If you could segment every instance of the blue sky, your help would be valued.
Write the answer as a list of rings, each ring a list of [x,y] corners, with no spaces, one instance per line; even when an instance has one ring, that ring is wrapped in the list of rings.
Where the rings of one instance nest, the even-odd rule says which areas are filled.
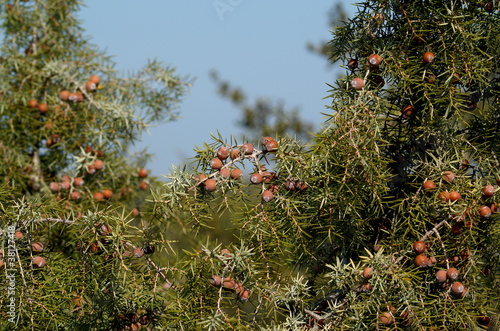
[[[78,15],[91,42],[114,57],[118,70],[124,75],[139,69],[150,59],[156,58],[166,64],[175,67],[181,75],[187,75],[194,79],[192,88],[180,106],[181,117],[177,120],[151,129],[151,135],[144,136],[140,146],[148,146],[148,151],[156,156],[148,167],[156,175],[167,174],[173,164],[182,164],[188,158],[194,156],[193,148],[210,141],[210,133],[219,131],[225,137],[232,135],[239,136],[242,132],[236,124],[239,112],[227,101],[217,95],[216,86],[208,76],[211,69],[217,70],[221,78],[243,88],[251,100],[260,96],[283,101],[288,108],[299,107],[303,117],[320,125],[327,100],[322,99],[327,95],[328,87],[326,83],[333,81],[334,73],[323,58],[308,51],[305,46],[308,41],[317,43],[330,38],[330,31],[327,25],[327,14],[335,1],[303,1],[290,4],[257,0],[219,0],[197,1],[151,0],[146,1],[128,0],[87,1]],[[346,11],[353,12],[352,6],[345,4]]]

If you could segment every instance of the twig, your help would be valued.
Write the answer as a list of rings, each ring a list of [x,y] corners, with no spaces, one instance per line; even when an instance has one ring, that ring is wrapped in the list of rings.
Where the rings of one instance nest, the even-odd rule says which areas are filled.
[[[35,220],[35,222],[52,222],[68,224],[72,224],[76,222],[75,220],[70,220],[55,218],[43,218],[39,220]]]
[[[268,153],[267,151],[254,149],[254,151],[252,154],[248,155],[243,154],[243,155],[236,158],[224,164],[222,168],[227,168],[236,162],[240,161],[244,159],[253,159],[257,160],[259,155],[263,154]],[[219,171],[215,171],[207,176],[207,177],[199,181],[194,185],[188,188],[188,192],[194,189],[207,180],[219,174]],[[233,148],[240,147],[238,146],[234,146]]]
[[[451,227],[447,221],[448,220],[444,220],[442,221],[434,226],[434,227],[425,233],[420,239],[420,241],[424,241],[433,233],[437,233],[439,237],[439,235],[437,230],[444,225],[446,225],[449,227]],[[399,263],[404,257],[405,256],[400,256],[396,261],[396,263]]]
[[[147,262],[151,264],[156,270],[164,279],[169,287],[170,288],[174,290],[178,290],[178,288],[170,282],[166,276],[158,266],[149,258],[147,258]]]
[[[304,312],[309,315],[317,321],[315,322],[322,323],[325,319],[326,318],[312,311],[305,309],[304,308]]]

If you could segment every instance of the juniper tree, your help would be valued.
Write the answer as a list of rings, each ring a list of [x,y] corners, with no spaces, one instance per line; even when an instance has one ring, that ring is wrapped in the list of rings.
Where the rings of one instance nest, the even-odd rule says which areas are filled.
[[[194,233],[189,239],[190,248],[179,254],[179,271],[170,272],[176,286],[166,313],[166,325],[183,329],[296,329],[367,330],[382,329],[415,330],[463,330],[496,329],[500,299],[499,280],[499,250],[500,238],[498,208],[500,114],[498,110],[498,4],[494,2],[456,1],[414,1],[386,0],[360,2],[355,16],[334,29],[331,44],[332,62],[340,63],[346,74],[330,84],[330,105],[326,111],[324,124],[311,144],[304,145],[290,138],[278,136],[266,137],[260,142],[217,136],[196,150],[194,172],[179,169],[168,176],[169,180],[155,195],[157,212],[187,233]]]
[[[496,80],[498,44],[498,9],[496,3],[386,0],[362,2],[355,17],[334,29],[331,44],[332,62],[342,63],[346,75],[329,84],[331,105],[325,112],[325,123],[309,145],[278,134],[253,141],[217,136],[194,151],[193,167],[174,169],[161,187],[152,187],[152,208],[134,219],[129,210],[138,202],[145,203],[137,188],[141,164],[126,159],[123,149],[146,125],[131,114],[134,106],[145,110],[147,121],[168,117],[171,104],[157,104],[157,100],[177,101],[186,87],[174,73],[155,64],[143,72],[165,83],[165,89],[154,84],[142,90],[144,79],[119,79],[110,67],[110,61],[86,44],[67,10],[76,9],[77,3],[53,1],[46,3],[21,2],[7,8],[2,89],[9,96],[2,99],[4,160],[11,165],[29,165],[21,171],[2,165],[5,182],[2,193],[5,286],[12,284],[8,268],[15,268],[14,299],[19,329],[169,329],[173,330],[276,329],[347,329],[470,330],[496,327],[499,300],[498,153],[499,119]],[[72,118],[64,123],[56,111],[40,114],[39,103],[61,107]],[[61,100],[60,90],[83,94],[84,101]],[[93,193],[112,188],[112,200],[96,202]],[[10,293],[1,300],[2,317],[9,318]],[[84,87],[94,74],[101,78],[96,91]],[[51,183],[69,183],[69,190],[52,192]],[[50,43],[44,54],[41,40],[67,43],[65,48]],[[48,118],[61,119],[61,125],[45,127]],[[84,174],[84,188],[75,187],[76,178]],[[104,161],[104,169],[95,170],[96,159]],[[71,200],[74,191],[80,190],[80,200]],[[37,109],[29,108],[31,98],[36,100]],[[46,22],[57,12],[54,26]],[[11,322],[4,322],[3,329],[13,329]],[[15,134],[18,144],[7,144]],[[18,71],[30,66],[38,70]],[[7,247],[13,239],[16,249]]]
[[[188,86],[173,69],[153,60],[131,77],[119,77],[109,57],[90,44],[85,37],[76,13],[80,5],[79,1],[50,0],[46,1],[1,1],[3,38],[0,63],[0,146],[2,183],[0,189],[1,222],[0,265],[2,294],[0,298],[0,326],[1,330],[118,329],[154,320],[153,312],[162,306],[154,290],[162,271],[149,272],[157,266],[149,257],[161,236],[156,234],[146,198],[150,189],[158,180],[146,175],[149,156],[146,151],[133,154],[128,150],[151,124],[172,121],[177,115],[177,105]],[[160,252],[164,250],[164,243],[157,248]],[[142,259],[131,257],[145,255]]]

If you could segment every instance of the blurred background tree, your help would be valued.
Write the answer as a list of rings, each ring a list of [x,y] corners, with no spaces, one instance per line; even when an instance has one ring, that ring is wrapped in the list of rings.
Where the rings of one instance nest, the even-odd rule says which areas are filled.
[[[292,136],[303,142],[308,142],[313,138],[312,133],[317,130],[316,124],[306,120],[301,115],[301,111],[297,106],[290,109],[286,109],[284,101],[273,101],[269,96],[257,97],[253,104],[249,104],[248,97],[243,88],[234,86],[230,82],[219,77],[219,73],[215,70],[210,71],[210,77],[217,86],[217,93],[222,97],[230,101],[237,108],[241,111],[241,118],[237,123],[243,130],[245,138],[254,141],[259,139],[259,137],[274,135],[283,136],[287,135]],[[330,28],[343,25],[347,15],[342,2],[336,2],[327,14],[327,27]],[[310,42],[306,44],[307,49],[312,52],[326,58],[326,63],[331,67],[333,64],[330,60],[332,54],[331,50],[331,46],[328,41],[323,41],[317,44]]]

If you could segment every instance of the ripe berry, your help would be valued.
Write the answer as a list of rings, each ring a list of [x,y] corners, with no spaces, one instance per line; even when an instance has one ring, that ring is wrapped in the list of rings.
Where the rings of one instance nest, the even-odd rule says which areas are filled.
[[[40,256],[34,256],[32,259],[32,265],[38,268],[43,268],[46,264],[46,259]]]
[[[93,198],[94,200],[99,202],[104,200],[104,196],[102,192],[95,192],[93,196]]]
[[[45,103],[39,103],[37,107],[40,112],[40,113],[44,114],[48,112],[49,108],[47,104]]]
[[[483,196],[486,197],[492,197],[495,193],[495,188],[491,185],[485,185],[482,189]]]
[[[384,325],[390,325],[392,323],[393,319],[392,314],[388,312],[385,312],[378,316],[379,321]]]
[[[207,177],[207,175],[202,173],[198,174],[195,178],[195,179],[197,182],[201,182],[205,180]]]
[[[230,151],[228,147],[222,146],[217,150],[217,158],[219,158],[221,160],[225,160],[229,157],[230,153]]]
[[[269,183],[275,178],[276,174],[277,173],[267,171],[263,171],[261,175],[262,175],[263,179],[263,180],[265,183]]]
[[[81,193],[78,191],[72,191],[70,194],[70,199],[73,200],[79,200],[81,196]]]
[[[454,181],[455,177],[454,173],[450,171],[444,171],[442,174],[442,179],[450,183]]]
[[[252,144],[248,143],[246,143],[242,145],[242,151],[243,151],[245,155],[249,155],[253,153],[254,152],[254,148]]]
[[[492,213],[491,209],[487,206],[481,206],[479,209],[479,213],[481,217],[485,217],[485,218],[489,217]]]
[[[413,114],[415,110],[413,106],[411,105],[407,105],[403,108],[402,112],[403,116],[407,118],[409,117]]]
[[[451,201],[457,201],[461,199],[461,197],[460,193],[455,191],[451,191],[449,194],[449,197]]]
[[[30,99],[28,102],[28,106],[31,108],[36,108],[38,107],[38,103],[37,100],[33,99]]]
[[[73,93],[69,93],[68,97],[68,101],[75,102],[77,102],[79,99],[79,97],[77,93],[71,92]]]
[[[210,281],[211,285],[218,287],[221,285],[222,281],[222,277],[218,275],[212,275]]]
[[[496,180],[496,183],[499,187],[500,185],[500,178],[499,176]]]
[[[204,183],[204,187],[206,191],[211,192],[215,191],[216,187],[216,183],[215,179],[209,178],[211,179],[207,179]]]
[[[354,59],[349,59],[351,60],[348,60],[347,66],[352,70],[356,69],[358,66],[358,60]]]
[[[270,191],[268,190],[266,190],[262,192],[261,197],[262,195],[262,200],[266,202],[270,202],[274,198],[274,194]]]
[[[112,190],[108,189],[104,189],[102,192],[103,197],[106,199],[110,199],[113,195],[113,194]]]
[[[59,186],[60,190],[66,190],[70,189],[71,185],[70,181],[65,179],[63,179],[63,181],[59,183]]]
[[[464,287],[464,291],[459,295],[460,298],[464,298],[468,292],[468,288],[466,287]]]
[[[438,195],[438,199],[444,202],[450,201],[450,196],[449,192],[445,191],[441,191]]]
[[[76,101],[78,102],[82,102],[84,100],[84,96],[83,93],[79,92],[78,92],[75,93],[76,97]]]
[[[98,159],[96,159],[93,163],[93,165],[96,170],[100,170],[104,168],[104,162],[102,160]]]
[[[428,264],[428,259],[426,255],[424,254],[420,254],[415,257],[414,262],[417,267],[422,267],[422,268],[427,266]]]
[[[68,90],[64,90],[60,92],[59,95],[60,100],[65,101],[67,101],[70,95],[70,92]]]
[[[455,295],[459,295],[463,293],[465,289],[464,285],[460,282],[454,282],[452,285],[451,290]]]
[[[278,149],[278,144],[277,142],[273,140],[264,145],[265,150],[268,152],[276,152]]]
[[[454,280],[458,279],[459,273],[459,272],[455,267],[454,269],[453,267],[448,269],[446,274],[448,279]]]
[[[436,273],[436,278],[438,282],[442,283],[446,281],[447,277],[447,271],[445,270],[438,270]]]
[[[139,331],[141,328],[141,324],[138,322],[133,322],[135,323],[131,323],[128,327],[129,330],[132,331]]]
[[[142,190],[146,190],[149,186],[149,184],[147,180],[142,180],[139,185],[139,188]]]
[[[19,239],[23,237],[25,235],[20,231],[15,231],[14,236],[16,239]]]
[[[95,91],[97,87],[95,83],[91,81],[87,81],[85,87],[85,89],[89,92]]]
[[[227,168],[223,168],[219,170],[219,175],[224,178],[229,178],[231,174],[231,170]]]
[[[231,170],[231,174],[230,175],[232,179],[240,179],[243,175],[243,174],[242,170],[241,170],[237,168]]]
[[[141,168],[138,172],[138,176],[139,178],[143,178],[147,177],[148,173],[148,172],[145,168]]]
[[[242,286],[240,285],[241,286],[237,287],[236,291],[235,291],[237,295],[238,299],[244,302],[247,302],[249,299],[250,295],[250,291]]]
[[[436,188],[436,186],[434,182],[430,180],[426,180],[423,184],[423,189],[427,191],[428,191],[432,190]]]
[[[433,62],[435,58],[435,55],[431,52],[425,52],[423,55],[423,60],[424,64],[428,64]]]
[[[308,184],[302,181],[298,181],[297,183],[296,181],[296,189],[301,190],[299,191],[304,191],[308,189]]]
[[[44,248],[44,245],[40,242],[35,242],[31,244],[31,249],[33,253],[39,253],[43,252]]]
[[[271,137],[267,136],[265,137],[263,137],[262,140],[262,145],[264,146],[273,141],[275,141],[275,139]]]
[[[426,249],[426,243],[422,241],[416,241],[413,245],[413,250],[418,254],[422,254]]]
[[[430,84],[434,84],[436,82],[437,78],[434,74],[430,73],[427,73],[426,77],[425,78],[426,82]]]
[[[239,285],[239,283],[235,282],[233,278],[229,277],[225,277],[222,282],[222,286],[227,289],[235,289],[238,283],[238,287]]]
[[[133,208],[131,214],[133,217],[138,217],[140,214],[140,210],[137,208]]]
[[[365,279],[371,279],[373,276],[373,269],[369,267],[365,267],[362,273],[362,274]]]
[[[140,257],[144,256],[145,253],[143,249],[144,248],[138,247],[134,249],[133,253],[135,257],[142,258]]]
[[[382,57],[380,55],[376,54],[372,54],[368,57],[368,61],[371,65],[378,66],[382,61]]]
[[[254,173],[252,174],[251,174],[250,178],[250,182],[253,184],[260,184],[262,181],[262,175],[258,173]]]
[[[96,171],[96,170],[93,164],[90,164],[86,166],[87,170],[87,173],[90,174],[90,175],[95,173]]]
[[[365,83],[363,79],[358,77],[351,80],[351,85],[354,89],[359,90],[360,90],[364,87]]]
[[[230,257],[231,257],[232,254],[230,250],[225,248],[223,249],[221,249],[219,253],[221,255],[227,258]]]
[[[96,75],[92,75],[89,80],[91,82],[92,82],[97,85],[100,83],[100,77]]]
[[[232,160],[236,159],[240,157],[241,153],[239,149],[232,149],[230,152],[230,157]]]
[[[56,192],[60,190],[59,184],[56,182],[51,182],[49,185],[49,189],[54,192]]]
[[[367,282],[362,284],[361,289],[362,292],[366,292],[372,290],[373,287],[371,283]]]
[[[289,191],[294,191],[297,187],[296,182],[292,180],[287,180],[285,183],[285,189]]]
[[[111,227],[107,224],[99,223],[101,224],[97,224],[98,231],[99,235],[103,236],[107,236],[111,234],[112,232]]]
[[[217,170],[222,168],[222,161],[218,158],[214,158],[209,161],[210,168]]]
[[[437,263],[437,259],[434,257],[429,257],[427,261],[427,266],[432,267]]]
[[[82,186],[84,184],[84,180],[80,177],[76,177],[75,179],[74,177],[73,184],[75,186]]]

